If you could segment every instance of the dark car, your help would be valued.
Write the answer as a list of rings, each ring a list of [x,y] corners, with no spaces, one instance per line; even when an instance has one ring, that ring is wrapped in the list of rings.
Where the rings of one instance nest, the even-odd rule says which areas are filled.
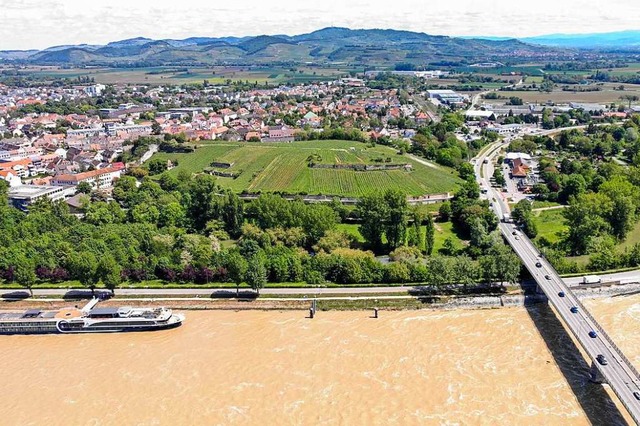
[[[592,330],[592,332],[591,330],[588,334],[591,338],[595,338],[597,337],[597,333],[596,332]]]
[[[640,400],[640,392],[636,391],[634,391],[633,394],[636,399]]]
[[[517,235],[517,232],[514,230],[512,233],[512,235]]]
[[[551,280],[551,279],[550,275],[545,275],[545,279],[550,280]]]
[[[541,266],[542,268],[542,264],[539,262],[537,262],[536,265],[536,267],[540,268]]]
[[[608,365],[608,361],[604,355],[600,354],[598,356],[597,354],[596,360],[602,365]]]
[[[559,298],[560,297],[565,297],[565,293],[561,291],[558,293]]]
[[[578,312],[578,308],[575,306],[574,306],[570,308],[570,310],[572,313],[576,313]]]

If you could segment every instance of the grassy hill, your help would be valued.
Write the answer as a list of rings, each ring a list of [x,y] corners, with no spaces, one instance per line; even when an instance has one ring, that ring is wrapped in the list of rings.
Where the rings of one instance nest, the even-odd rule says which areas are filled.
[[[460,181],[454,170],[438,166],[430,167],[417,163],[385,146],[368,147],[363,143],[348,141],[310,141],[290,143],[230,143],[213,141],[203,143],[195,152],[187,154],[156,154],[155,158],[178,160],[179,164],[171,173],[177,173],[181,170],[191,173],[200,173],[214,161],[234,164],[225,171],[237,174],[237,178],[218,177],[219,184],[234,191],[299,193],[358,197],[376,190],[399,189],[410,195],[451,192]],[[316,156],[321,164],[379,164],[376,159],[393,163],[412,164],[413,170],[360,171],[310,168],[307,161],[310,156]]]

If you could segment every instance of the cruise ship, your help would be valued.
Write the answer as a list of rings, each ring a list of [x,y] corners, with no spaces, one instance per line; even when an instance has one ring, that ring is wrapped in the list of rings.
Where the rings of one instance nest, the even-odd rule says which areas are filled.
[[[0,334],[34,334],[79,333],[129,332],[138,331],[149,331],[173,328],[181,325],[184,319],[184,315],[173,313],[170,309],[162,308],[106,307],[95,307],[99,299],[94,299],[82,308],[65,308],[58,310],[48,310],[30,309],[20,312],[10,311],[0,312]]]

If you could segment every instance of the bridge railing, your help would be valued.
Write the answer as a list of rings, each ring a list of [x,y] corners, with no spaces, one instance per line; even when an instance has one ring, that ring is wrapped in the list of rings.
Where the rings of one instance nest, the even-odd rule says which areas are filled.
[[[607,341],[615,351],[620,358],[624,361],[635,376],[640,380],[640,374],[636,368],[609,336],[596,319],[591,314],[569,287],[564,282],[552,266],[547,260],[547,262],[553,271],[553,273],[557,275],[565,289],[565,293],[570,294],[575,300],[576,305],[588,318],[598,331]],[[527,244],[537,251],[537,250],[529,238],[524,234],[520,237],[525,240]]]
[[[624,354],[614,342],[591,314],[577,297],[569,290],[576,300],[576,304],[595,326],[600,334],[605,337],[607,341],[613,348],[616,352],[619,357],[625,362],[636,377],[640,379],[640,375],[637,370],[628,358]]]

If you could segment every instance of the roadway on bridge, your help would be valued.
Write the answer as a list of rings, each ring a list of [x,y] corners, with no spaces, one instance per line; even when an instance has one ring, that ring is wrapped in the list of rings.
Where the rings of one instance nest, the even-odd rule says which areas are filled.
[[[611,387],[632,417],[636,424],[640,424],[640,376],[632,364],[617,347],[607,334],[582,304],[567,285],[531,242],[514,224],[501,222],[499,226],[502,233],[545,294],[557,314],[581,345],[605,380]],[[502,142],[497,142],[481,153],[474,163],[474,169],[484,197],[491,200],[493,210],[499,218],[503,218],[510,213],[509,206],[500,193],[491,187],[489,180],[493,173],[493,162],[501,147]],[[597,359],[602,356],[606,359],[606,365]]]

